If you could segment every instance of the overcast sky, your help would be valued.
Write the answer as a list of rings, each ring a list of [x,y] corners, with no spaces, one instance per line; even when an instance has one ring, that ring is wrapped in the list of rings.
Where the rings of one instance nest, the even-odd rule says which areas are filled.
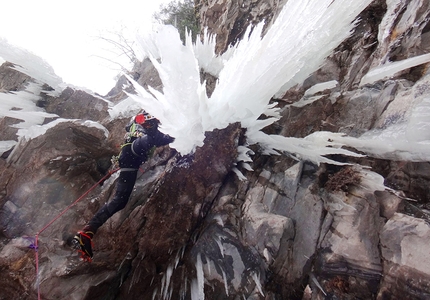
[[[96,56],[108,57],[114,59],[106,50],[110,44],[101,41],[100,37],[109,36],[109,32],[120,32],[122,27],[124,34],[139,31],[150,30],[153,12],[158,11],[161,3],[170,3],[171,0],[124,0],[120,1],[106,0],[78,0],[72,1],[46,0],[16,0],[1,2],[2,15],[0,19],[0,37],[4,38],[11,44],[24,48],[45,59],[54,69],[57,75],[61,77],[64,82],[80,87],[85,87],[104,95],[115,85],[114,77],[118,73],[117,66]]]

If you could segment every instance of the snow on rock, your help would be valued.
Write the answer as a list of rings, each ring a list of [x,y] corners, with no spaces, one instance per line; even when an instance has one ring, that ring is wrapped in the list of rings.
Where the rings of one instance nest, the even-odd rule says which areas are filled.
[[[72,119],[67,119],[59,118],[55,120],[43,125],[34,125],[30,127],[18,130],[18,142],[12,141],[0,141],[0,152],[3,151],[2,153],[11,149],[13,146],[27,143],[27,142],[40,136],[45,134],[49,129],[56,127],[59,123],[71,122],[80,125],[88,127],[93,127],[98,129],[102,131],[106,140],[109,136],[109,131],[102,125],[100,123],[88,120]],[[16,150],[20,147],[17,147],[13,149],[12,153],[9,158],[9,160],[13,159],[15,150],[20,151],[22,150]]]
[[[44,125],[35,125],[29,128],[19,130],[18,133],[19,137],[25,140],[29,140],[37,137],[46,133],[47,130],[56,126],[57,124],[65,122],[72,122],[89,127],[94,127],[99,129],[103,131],[105,137],[107,138],[109,135],[109,131],[102,125],[100,123],[88,120],[72,119],[67,119],[59,118],[55,120]]]
[[[42,84],[47,84],[55,90],[49,93],[49,94],[58,96],[65,87],[63,83],[61,78],[56,75],[52,67],[45,61],[41,58],[28,51],[18,47],[10,45],[5,39],[0,38],[0,57],[16,65],[15,69],[33,78]]]
[[[0,141],[0,155],[1,155],[6,152],[12,149],[17,143],[16,141],[11,140],[7,140],[5,141]]]
[[[392,34],[393,34],[391,26],[394,24],[396,26],[396,30],[395,35],[401,35],[410,30],[411,25],[417,26],[417,24],[413,24],[418,20],[417,16],[419,15],[420,8],[424,8],[427,2],[426,0],[417,0],[406,2],[399,0],[386,0],[387,8],[387,12],[379,26],[378,40],[379,44],[384,44],[385,40],[389,39]]]
[[[428,145],[430,144],[430,97],[425,97],[413,110],[409,121],[406,128],[406,134],[409,141],[413,143],[424,143]]]
[[[79,124],[89,127],[93,127],[98,129],[102,131],[103,131],[105,137],[108,138],[109,136],[109,132],[104,126],[97,122],[89,120],[77,120],[76,122]]]
[[[14,65],[13,69],[29,76],[33,79],[25,85],[24,89],[16,92],[0,93],[0,119],[5,118],[16,120],[8,126],[19,129],[17,133],[18,139],[25,136],[28,138],[40,134],[40,125],[44,122],[46,118],[53,118],[58,117],[56,114],[48,113],[42,108],[37,105],[41,98],[41,93],[52,95],[59,95],[64,87],[61,79],[54,72],[51,66],[39,57],[23,49],[8,44],[6,40],[0,38],[0,57]],[[2,154],[16,145],[16,141],[6,140],[8,141],[0,141],[0,151]],[[53,88],[53,91],[44,91],[45,84]],[[46,131],[42,129],[43,134]]]
[[[127,97],[127,98],[115,105],[109,108],[108,112],[112,120],[113,119],[124,118],[129,118],[135,115],[141,111],[142,109],[142,105],[131,97]]]

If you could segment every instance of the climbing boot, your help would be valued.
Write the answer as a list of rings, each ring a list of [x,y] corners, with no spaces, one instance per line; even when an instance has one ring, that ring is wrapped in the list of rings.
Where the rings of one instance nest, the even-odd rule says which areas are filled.
[[[77,249],[81,255],[81,258],[87,261],[91,262],[93,256],[92,247],[93,246],[92,239],[94,233],[90,231],[79,231],[73,238],[71,242],[73,247],[73,248]]]

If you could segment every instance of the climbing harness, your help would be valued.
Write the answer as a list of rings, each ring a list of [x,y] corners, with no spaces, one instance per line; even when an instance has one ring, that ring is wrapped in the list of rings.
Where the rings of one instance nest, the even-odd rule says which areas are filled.
[[[111,159],[111,163],[113,167],[114,166],[116,168],[120,167],[119,166],[119,155],[113,155]]]
[[[36,284],[37,286],[38,300],[42,299],[41,298],[40,291],[39,268],[39,256],[38,247],[39,249],[38,243],[39,235],[44,231],[63,215],[71,208],[84,198],[94,189],[100,184],[109,178],[109,177],[120,169],[118,168],[108,172],[105,176],[101,179],[75,201],[67,207],[59,214],[48,223],[40,230],[35,234],[34,242],[29,246],[30,249],[34,249],[35,253],[36,273]]]
[[[132,138],[136,138],[140,137],[144,135],[143,129],[141,125],[134,123],[130,125],[130,127],[126,134],[124,136],[125,143],[130,143],[132,140]]]
[[[143,136],[145,134],[137,128],[141,125],[134,123],[132,123],[129,128],[127,133],[124,136],[124,143],[120,145],[121,150],[119,154],[117,155],[112,156],[111,161],[112,165],[116,167],[120,166],[119,165],[119,158],[121,154],[122,150],[125,146],[132,145],[132,142],[136,139]]]

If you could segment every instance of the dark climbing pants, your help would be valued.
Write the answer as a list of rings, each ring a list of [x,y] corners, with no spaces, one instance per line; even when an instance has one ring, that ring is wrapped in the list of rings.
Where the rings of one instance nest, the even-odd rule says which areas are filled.
[[[125,207],[133,190],[135,183],[137,175],[137,170],[121,171],[119,176],[114,197],[111,201],[103,205],[90,221],[88,224],[89,230],[95,234],[99,227],[103,225],[112,215],[121,210]]]

